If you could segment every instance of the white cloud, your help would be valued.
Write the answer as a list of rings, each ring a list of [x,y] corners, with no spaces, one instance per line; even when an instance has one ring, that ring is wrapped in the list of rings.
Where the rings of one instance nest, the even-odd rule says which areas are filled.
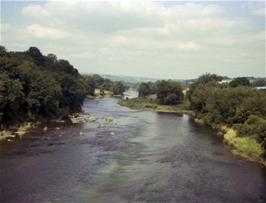
[[[250,15],[251,8],[246,8],[248,15],[240,15],[239,9],[245,7],[234,8],[230,11],[222,2],[201,2],[193,3],[177,2],[135,1],[96,2],[80,1],[49,1],[40,3],[33,2],[21,9],[21,24],[17,26],[12,25],[12,33],[9,28],[8,34],[5,34],[5,42],[20,44],[25,44],[26,47],[34,45],[39,46],[41,50],[52,52],[66,58],[82,71],[94,72],[95,71],[110,73],[133,74],[137,75],[143,71],[150,75],[158,75],[162,72],[168,71],[171,77],[171,72],[180,72],[199,68],[198,72],[210,72],[215,69],[213,65],[218,66],[215,61],[225,70],[237,64],[244,64],[247,68],[252,63],[245,60],[249,58],[239,54],[235,59],[236,53],[243,53],[247,56],[251,54],[251,50],[256,59],[253,63],[261,67],[263,62],[260,58],[264,51],[259,44],[265,44],[265,32],[261,30],[261,18],[257,18],[257,23]],[[262,15],[262,9],[253,9],[255,15]],[[242,72],[239,65],[238,71]],[[145,67],[152,69],[147,71]]]
[[[22,14],[26,16],[38,18],[41,17],[49,17],[50,15],[49,10],[44,7],[40,5],[31,5],[24,7],[22,10]]]
[[[59,26],[60,25],[70,26],[70,24],[77,29],[83,26],[83,29],[87,29],[91,31],[100,32],[111,32],[120,30],[124,30],[136,28],[159,27],[171,22],[177,22],[181,20],[187,20],[193,18],[198,19],[208,17],[216,16],[223,13],[223,7],[213,4],[204,5],[193,3],[188,3],[176,5],[169,7],[165,7],[157,2],[131,2],[127,1],[113,2],[91,2],[85,1],[79,2],[71,1],[63,2],[50,1],[42,6],[38,5],[30,5],[23,8],[22,14],[26,16],[39,19],[42,18],[47,22],[51,23],[52,22]]]
[[[49,27],[44,27],[38,24],[34,24],[29,26],[26,28],[27,33],[34,37],[39,38],[56,39],[65,38],[69,36],[69,33],[55,28]]]

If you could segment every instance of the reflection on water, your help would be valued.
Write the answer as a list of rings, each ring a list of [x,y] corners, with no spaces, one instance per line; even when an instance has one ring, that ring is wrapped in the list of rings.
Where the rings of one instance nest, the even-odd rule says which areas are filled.
[[[175,114],[150,112],[133,110],[118,105],[116,99],[107,98],[99,100],[91,100],[84,103],[83,111],[98,118],[100,125],[93,123],[64,127],[59,130],[51,130],[47,132],[38,131],[15,144],[2,146],[0,152],[0,202],[89,202],[93,203],[102,202],[106,203],[129,202],[250,202],[266,202],[266,196],[265,188],[266,182],[265,170],[254,164],[234,158],[223,146],[222,141],[216,137],[211,129],[195,124],[188,116]],[[103,122],[106,117],[112,117],[115,122],[111,124]]]

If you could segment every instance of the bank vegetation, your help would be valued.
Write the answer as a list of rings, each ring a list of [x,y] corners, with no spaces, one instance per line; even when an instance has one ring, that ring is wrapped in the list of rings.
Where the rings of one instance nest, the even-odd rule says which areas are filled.
[[[205,74],[193,81],[188,87],[181,87],[181,84],[175,81],[167,80],[154,83],[143,83],[138,86],[139,97],[134,99],[121,101],[121,104],[132,108],[160,111],[160,109],[168,110],[172,112],[189,112],[194,115],[196,121],[203,124],[211,126],[224,136],[224,142],[230,146],[233,153],[247,159],[262,163],[266,165],[265,158],[266,160],[266,92],[264,91],[255,89],[253,84],[246,78],[242,77],[236,78],[230,82],[226,83],[222,82],[223,77],[212,74]],[[264,80],[260,80],[259,83],[262,84]]]

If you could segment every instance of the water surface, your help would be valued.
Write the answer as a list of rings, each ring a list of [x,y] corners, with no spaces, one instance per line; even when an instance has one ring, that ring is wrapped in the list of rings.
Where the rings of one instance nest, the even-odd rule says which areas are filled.
[[[0,145],[0,203],[6,203],[75,202],[87,203],[152,202],[218,203],[222,202],[235,203],[246,203],[266,202],[266,171],[255,164],[233,157],[212,130],[206,127],[195,124],[188,116],[183,115],[132,110],[118,105],[116,99],[110,98],[95,100],[89,100],[84,102],[83,111],[98,118],[97,123],[90,123],[67,126],[58,130],[50,128],[46,133],[39,129],[16,143]],[[112,117],[114,122],[106,122],[106,117]]]

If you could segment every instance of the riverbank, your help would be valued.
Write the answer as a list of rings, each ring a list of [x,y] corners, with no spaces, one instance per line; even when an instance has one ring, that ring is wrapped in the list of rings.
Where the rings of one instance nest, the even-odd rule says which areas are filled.
[[[266,167],[266,160],[261,157],[261,156],[264,151],[261,145],[257,141],[255,137],[247,136],[239,136],[236,130],[231,127],[229,127],[222,125],[212,125],[211,127],[215,130],[217,130],[217,135],[223,137],[223,142],[228,146],[230,150],[234,155],[249,161],[258,163]],[[207,125],[206,122],[202,119],[194,118],[195,122],[202,125]]]
[[[6,141],[9,142],[13,142],[17,139],[21,139],[21,138],[29,133],[34,129],[38,128],[43,131],[47,131],[50,127],[55,129],[56,130],[60,129],[61,128],[63,123],[72,124],[77,124],[89,122],[93,123],[96,122],[97,118],[88,115],[83,113],[84,112],[76,112],[78,113],[73,113],[67,116],[67,118],[63,119],[62,118],[56,119],[50,119],[46,118],[46,120],[36,120],[38,121],[25,122],[13,124],[0,130],[0,142]],[[111,92],[107,90],[101,91],[98,89],[95,90],[95,94],[96,95],[92,96],[87,95],[87,99],[101,99],[105,97],[114,97]],[[107,122],[112,123],[111,118],[106,118]]]
[[[120,100],[119,103],[121,106],[125,106],[130,108],[133,109],[143,110],[159,112],[172,113],[184,113],[193,115],[193,112],[189,110],[187,110],[183,104],[177,105],[163,105],[157,104],[153,98],[132,98],[134,99],[130,99]]]
[[[23,123],[21,124],[13,125],[0,131],[0,143],[3,142],[13,142],[24,137],[31,133],[35,131],[42,132],[46,132],[52,130],[59,130],[65,127],[72,125],[82,124],[86,123],[90,123],[97,126],[97,128],[100,128],[106,126],[112,126],[117,125],[117,123],[114,118],[110,117],[111,116],[108,117],[98,118],[82,112],[78,112],[80,113],[74,113],[68,116],[68,118],[64,119],[56,119],[48,121],[28,122]],[[82,134],[82,132],[79,133]]]
[[[37,127],[40,123],[38,122],[32,123],[34,122],[26,122],[19,125],[17,125],[4,129],[0,131],[0,141],[4,141],[5,140],[9,142],[11,142],[18,138],[20,138],[26,134],[32,129]]]
[[[69,126],[69,124],[72,124],[70,120],[71,119],[52,119],[54,120],[46,121],[24,122],[25,123],[15,124],[5,128],[0,131],[0,142],[13,142],[19,139],[21,139],[25,136],[36,130],[40,131],[41,132],[45,132],[52,129],[53,130],[58,130],[62,128],[64,126]]]
[[[254,137],[239,137],[237,134],[236,130],[232,129],[233,128],[228,128],[227,130],[226,128],[226,132],[224,135],[224,142],[231,147],[231,150],[234,155],[242,157],[250,161],[256,162],[261,164],[265,166],[263,167],[266,167],[266,160],[263,160],[261,157],[262,152],[263,154],[263,150],[261,146],[256,140]]]
[[[217,135],[222,136],[225,144],[230,147],[230,151],[235,155],[242,158],[246,159],[246,160],[258,163],[266,167],[266,161],[261,156],[263,149],[261,145],[257,142],[256,138],[252,137],[242,137],[238,136],[237,131],[232,128],[227,127],[222,125],[212,125],[211,127],[215,130],[217,130]],[[203,125],[207,125],[203,119],[199,119],[195,117],[195,113],[191,110],[187,110],[187,107],[183,104],[175,106],[167,105],[160,105],[155,102],[154,98],[133,98],[135,99],[121,100],[119,101],[119,105],[128,107],[132,109],[136,109],[143,110],[159,112],[180,113],[185,113],[193,116],[196,123]]]

